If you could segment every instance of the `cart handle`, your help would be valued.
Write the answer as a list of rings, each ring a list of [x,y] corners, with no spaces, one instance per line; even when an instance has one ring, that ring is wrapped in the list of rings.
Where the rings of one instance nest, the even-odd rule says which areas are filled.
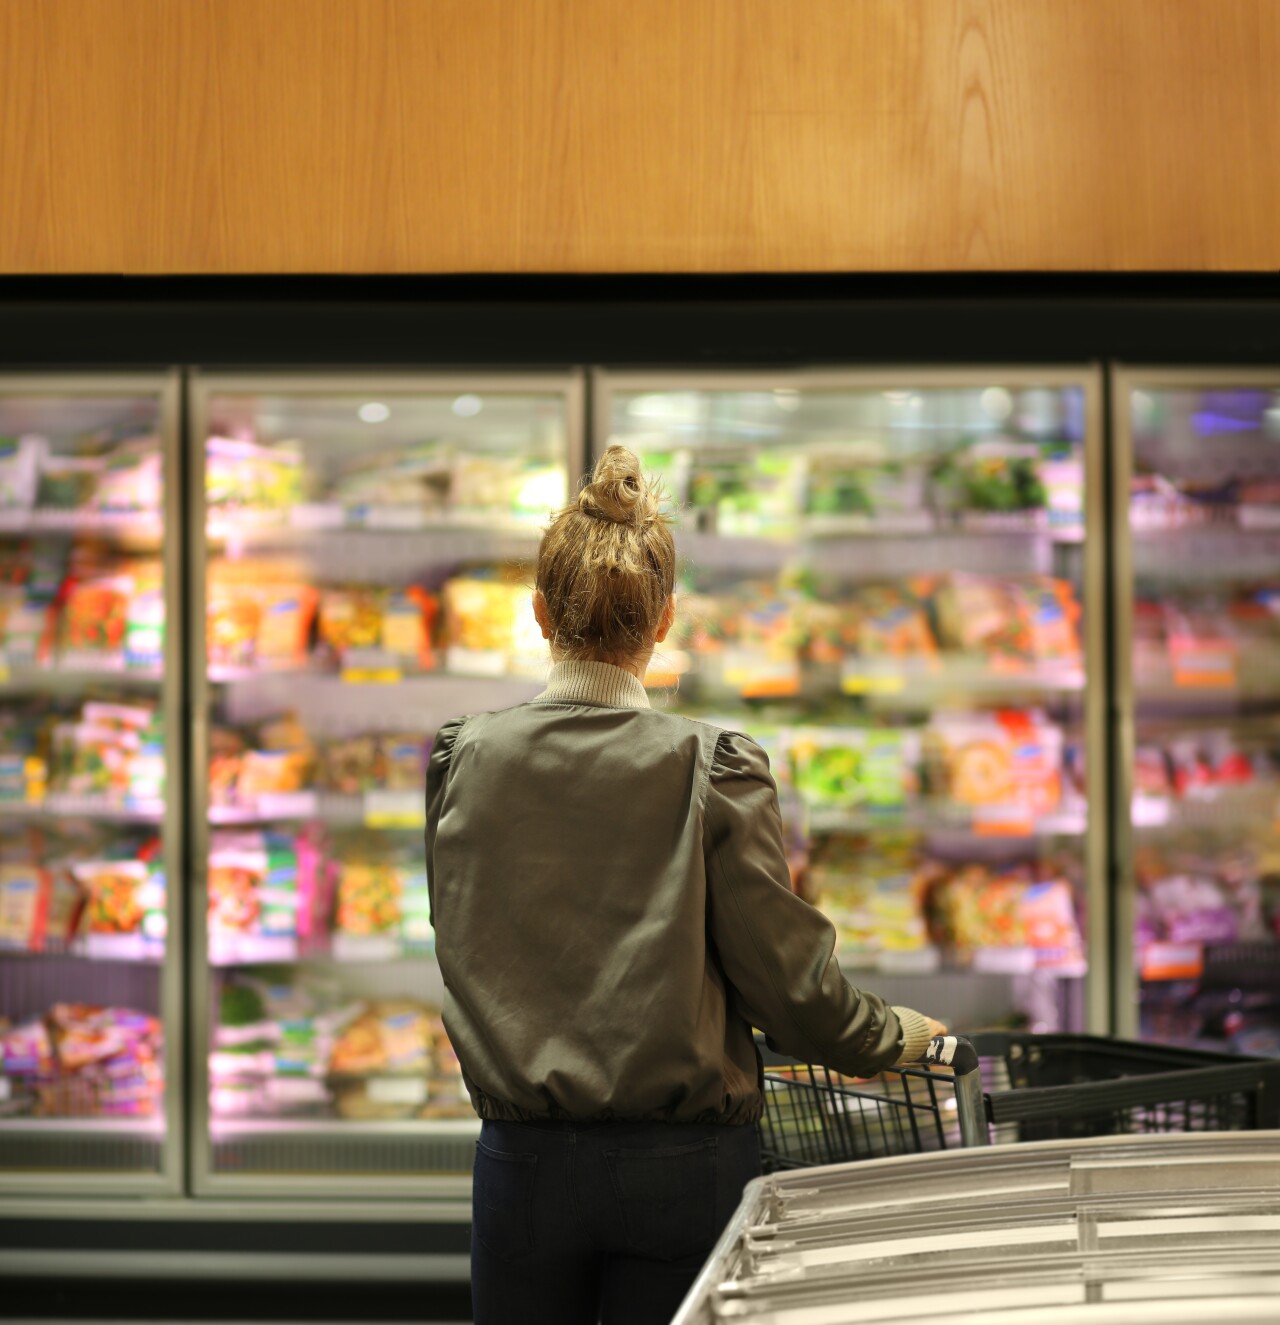
[[[957,1111],[962,1143],[966,1147],[985,1146],[991,1143],[987,1120],[986,1102],[983,1094],[978,1054],[970,1042],[961,1037],[947,1035],[934,1037],[927,1047],[922,1062],[928,1065],[936,1064],[950,1067],[954,1075]]]
[[[929,1043],[921,1061],[925,1063],[951,1067],[956,1077],[964,1076],[977,1070],[979,1066],[979,1059],[976,1051],[969,1041],[961,1037],[946,1035],[941,1035],[933,1038]]]

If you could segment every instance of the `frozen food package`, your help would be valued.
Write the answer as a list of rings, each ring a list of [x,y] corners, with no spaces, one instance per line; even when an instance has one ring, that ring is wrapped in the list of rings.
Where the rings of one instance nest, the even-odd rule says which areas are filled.
[[[73,865],[72,874],[87,896],[85,928],[90,935],[138,935],[162,945],[166,930],[165,891],[164,878],[154,861],[131,859],[91,861]]]
[[[513,567],[478,568],[446,582],[442,591],[448,666],[451,671],[499,675],[508,673],[538,675],[546,671],[546,646],[532,612],[530,588],[524,571]]]
[[[954,572],[939,577],[931,597],[942,647],[947,650],[976,656],[988,661],[1003,658],[1020,658],[1029,654],[1029,637],[1023,607],[1015,584],[993,577]]]
[[[364,451],[345,463],[329,486],[328,499],[351,509],[370,507],[410,507],[425,513],[437,513],[445,510],[454,486],[454,447],[443,440],[430,440],[406,447]]]
[[[935,713],[925,733],[926,764],[933,793],[968,807],[1018,806],[1032,816],[1049,813],[1058,807],[1062,789],[1063,731],[1037,710],[1001,710],[987,713]]]
[[[95,662],[123,664],[130,603],[135,590],[135,581],[129,573],[109,572],[70,579],[63,595],[60,613],[60,648],[64,656],[70,655],[74,666]]]
[[[354,649],[375,649],[382,646],[384,624],[389,596],[386,590],[359,587],[355,588],[325,588],[319,596],[318,636],[321,643],[329,648],[340,661]]]
[[[1067,581],[1044,576],[1017,582],[1017,594],[1021,615],[1025,628],[1026,650],[1032,660],[1046,662],[1078,663],[1083,659],[1078,626],[1080,611],[1073,586]]]
[[[315,887],[314,867],[304,835],[296,837],[282,832],[216,833],[211,846],[209,861],[209,933],[211,949],[229,955],[253,951],[252,945],[236,945],[236,939],[284,940],[293,944],[309,932],[312,895]]]
[[[122,442],[105,455],[97,489],[96,504],[101,511],[114,513],[159,513],[162,501],[163,471],[159,438],[141,437]]]
[[[33,436],[16,437],[0,437],[0,511],[26,511],[35,505],[41,467],[48,447],[44,439]]]
[[[721,447],[690,450],[687,474],[687,500],[696,524],[726,535],[766,535],[793,532],[803,504],[804,471],[802,458],[794,451],[757,446]]]
[[[206,444],[206,499],[210,513],[247,512],[281,512],[304,501],[307,495],[302,449],[298,443],[287,441],[264,445],[237,438],[210,436]]]
[[[1069,883],[1060,879],[1045,879],[1028,884],[1021,899],[1022,923],[1027,945],[1035,950],[1037,967],[1044,969],[1057,969],[1067,973],[1075,973],[1083,968],[1085,954],[1083,940],[1076,914],[1074,895]]]
[[[816,444],[805,452],[805,511],[812,516],[864,517],[868,520],[917,516],[916,528],[928,528],[926,494],[927,469],[922,459],[897,459],[882,441],[856,438]]]
[[[863,804],[867,798],[864,769],[867,735],[866,729],[850,727],[793,728],[787,743],[791,779],[799,795],[809,804],[815,806],[853,808]]]
[[[1000,438],[973,443],[952,454],[945,472],[934,477],[945,480],[954,472],[965,509],[974,513],[989,514],[1035,511],[1046,507],[1049,496],[1042,477],[1042,450],[1035,444]]]
[[[1028,883],[1015,874],[996,874],[979,864],[961,868],[935,887],[931,895],[932,910],[942,941],[960,950],[1019,947],[1027,946],[1023,904]]]
[[[48,877],[39,866],[32,851],[21,853],[10,851],[0,861],[0,949],[37,950],[43,945],[48,901]]]
[[[298,667],[306,662],[319,596],[307,580],[306,567],[286,559],[245,559],[235,561],[221,560],[211,563],[208,576],[206,624],[207,647],[210,665],[224,667]]]
[[[439,610],[439,599],[420,586],[410,586],[407,590],[393,592],[388,596],[382,621],[381,644],[384,650],[398,660],[401,666],[416,670],[431,670],[436,664],[433,642]]]
[[[401,908],[404,881],[392,860],[372,858],[360,860],[344,859],[340,861],[334,929],[339,933],[355,937],[363,937],[381,934],[399,934],[403,915]]]
[[[1239,918],[1219,882],[1210,876],[1177,873],[1152,881],[1148,890],[1162,937],[1173,943],[1208,943],[1227,944],[1236,942],[1239,937]]]
[[[100,482],[106,464],[101,456],[80,456],[56,454],[46,450],[39,459],[37,506],[46,509],[72,512],[93,510],[97,503]]]
[[[852,605],[854,641],[857,652],[865,658],[932,659],[937,655],[937,643],[924,606],[916,595],[904,586],[888,584],[865,587],[859,591]]]

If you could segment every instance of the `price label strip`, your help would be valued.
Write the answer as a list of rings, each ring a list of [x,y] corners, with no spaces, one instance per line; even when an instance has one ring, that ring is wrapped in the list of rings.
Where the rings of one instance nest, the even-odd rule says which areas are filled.
[[[974,833],[981,836],[1032,836],[1036,827],[1035,817],[1030,807],[1025,804],[1009,803],[1003,804],[977,806],[973,808],[971,821]]]
[[[1175,686],[1186,688],[1234,688],[1237,683],[1237,652],[1233,644],[1227,641],[1219,642],[1170,638],[1169,652]]]
[[[1203,946],[1197,943],[1152,942],[1146,945],[1141,954],[1141,979],[1151,981],[1163,981],[1197,979],[1203,974],[1204,965]]]
[[[417,791],[370,790],[364,794],[363,820],[366,827],[388,829],[415,829],[425,825],[425,810],[424,793]]]
[[[347,684],[397,684],[403,679],[401,663],[398,656],[379,649],[350,649],[344,659],[340,679]]]

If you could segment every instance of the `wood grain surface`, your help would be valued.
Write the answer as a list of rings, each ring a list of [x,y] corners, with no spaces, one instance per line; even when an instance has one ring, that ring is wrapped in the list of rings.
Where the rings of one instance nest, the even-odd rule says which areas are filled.
[[[1280,0],[501,0],[0,0],[0,270],[11,272],[325,272],[1280,269]]]

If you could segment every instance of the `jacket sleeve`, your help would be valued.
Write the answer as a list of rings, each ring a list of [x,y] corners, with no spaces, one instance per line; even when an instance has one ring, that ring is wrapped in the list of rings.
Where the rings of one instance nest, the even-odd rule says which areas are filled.
[[[857,990],[846,981],[835,957],[836,931],[827,918],[791,891],[775,785],[763,750],[746,736],[725,732],[717,742],[708,781],[704,833],[707,872],[709,933],[741,1014],[764,1033],[773,1047],[800,1060],[821,1064],[848,1075],[871,1075],[889,1065],[918,1059],[929,1042],[928,1022],[912,1009],[893,1009],[876,995]]]
[[[435,923],[435,873],[433,855],[435,840],[443,807],[454,747],[467,718],[450,720],[439,729],[433,742],[427,770],[426,787],[426,806],[425,855],[426,860],[430,917],[433,928]]]

